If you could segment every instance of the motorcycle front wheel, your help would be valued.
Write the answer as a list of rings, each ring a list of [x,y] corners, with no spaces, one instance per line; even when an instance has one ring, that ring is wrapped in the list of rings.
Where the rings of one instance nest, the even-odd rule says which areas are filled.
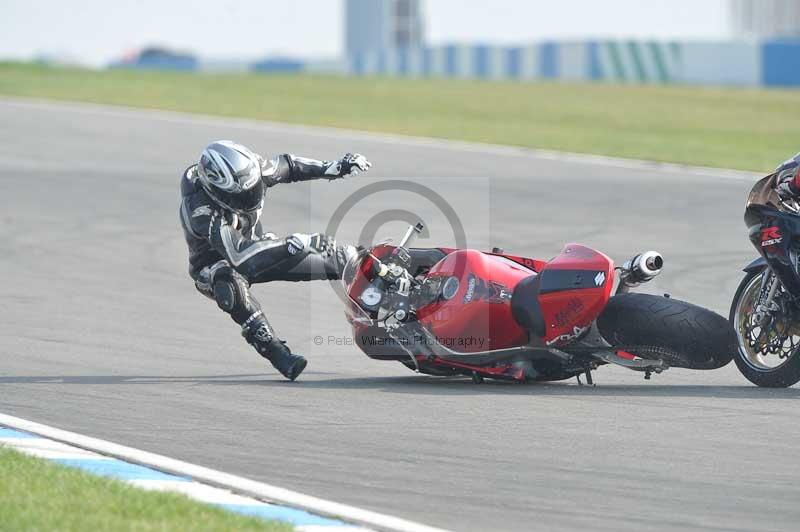
[[[736,334],[738,347],[735,357],[735,363],[742,374],[751,382],[761,387],[782,388],[791,386],[800,381],[800,324],[795,323],[793,319],[780,313],[765,317],[757,312],[756,306],[761,290],[763,275],[770,273],[769,268],[758,272],[749,272],[740,283],[731,305],[730,319]]]

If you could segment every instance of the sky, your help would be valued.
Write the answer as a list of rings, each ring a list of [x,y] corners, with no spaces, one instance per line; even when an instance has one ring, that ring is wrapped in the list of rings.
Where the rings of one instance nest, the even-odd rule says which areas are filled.
[[[29,59],[41,54],[69,57],[97,67],[145,45],[159,44],[193,52],[208,59],[251,59],[274,55],[308,58],[336,58],[343,49],[343,0],[83,0],[76,2],[57,0],[0,0],[0,59]],[[553,38],[620,37],[713,39],[729,37],[728,0],[424,0],[427,40],[433,44],[447,42],[521,43]]]

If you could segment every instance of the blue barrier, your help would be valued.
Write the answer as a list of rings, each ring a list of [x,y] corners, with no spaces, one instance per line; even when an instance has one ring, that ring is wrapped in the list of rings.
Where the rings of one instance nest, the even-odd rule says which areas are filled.
[[[486,45],[478,45],[473,48],[473,55],[474,73],[476,77],[485,79],[491,77],[492,67],[490,63],[492,51],[491,47]]]
[[[554,42],[546,42],[542,44],[540,50],[541,64],[540,76],[546,79],[554,79],[559,77],[559,71],[558,44]]]
[[[510,79],[521,79],[523,71],[523,48],[519,47],[515,47],[507,49],[506,62],[506,71]]]
[[[587,45],[587,50],[589,58],[589,79],[595,81],[603,79],[603,72],[600,61],[599,48],[599,44],[596,42],[589,42]]]
[[[546,42],[524,46],[497,46],[485,44],[451,44],[413,49],[373,51],[348,58],[346,73],[358,75],[408,76],[522,80],[535,79],[611,82],[615,83],[732,85],[747,86],[800,86],[800,40],[794,41],[696,41],[674,42],[639,41],[610,41]]]
[[[547,42],[522,46],[507,46],[456,44],[394,50],[382,50],[353,55],[333,71],[360,76],[374,75],[408,77],[438,77],[522,80],[540,79],[621,83],[722,85],[784,87],[800,87],[800,39],[790,40],[767,40],[657,42],[653,41],[611,41]],[[198,61],[194,56],[171,53],[160,49],[148,49],[135,58],[110,65],[115,68],[143,68],[186,71],[213,70],[211,64]],[[314,71],[315,63],[289,59],[272,58],[243,66],[254,72],[293,72]]]
[[[444,50],[445,64],[445,72],[447,76],[452,77],[458,77],[458,48],[454,45],[447,45]]]
[[[273,58],[257,62],[250,65],[250,70],[257,72],[286,73],[296,73],[301,71],[305,68],[305,63],[299,61],[288,59]]]
[[[762,73],[762,84],[766,86],[786,87],[793,86],[800,86],[800,40],[776,40],[764,42],[761,49]]]

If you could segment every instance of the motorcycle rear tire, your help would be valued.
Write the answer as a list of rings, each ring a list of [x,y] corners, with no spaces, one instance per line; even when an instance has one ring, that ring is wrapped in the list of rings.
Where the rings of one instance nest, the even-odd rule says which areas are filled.
[[[637,293],[614,295],[596,322],[603,337],[614,346],[646,346],[665,349],[678,355],[660,357],[671,366],[702,370],[718,369],[728,364],[736,352],[737,344],[734,330],[728,320],[712,311],[686,302],[662,296]],[[647,353],[636,353],[634,348],[630,352],[648,359]]]

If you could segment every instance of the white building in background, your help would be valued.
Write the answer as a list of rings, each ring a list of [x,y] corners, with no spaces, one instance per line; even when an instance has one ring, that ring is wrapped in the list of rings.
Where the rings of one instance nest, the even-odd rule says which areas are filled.
[[[424,39],[424,29],[421,4],[421,0],[345,0],[345,32],[346,54],[350,56],[366,52],[422,47]]]
[[[778,37],[800,37],[800,0],[731,0],[731,12],[733,29],[736,36],[767,38]]]

